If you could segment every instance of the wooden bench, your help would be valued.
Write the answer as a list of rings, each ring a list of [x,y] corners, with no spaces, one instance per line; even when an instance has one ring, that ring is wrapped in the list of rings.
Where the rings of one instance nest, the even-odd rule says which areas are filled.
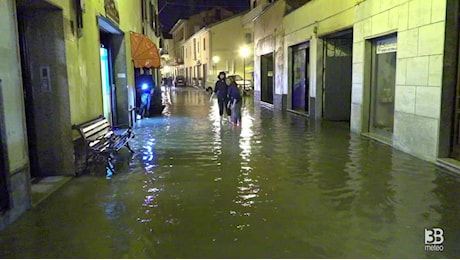
[[[114,172],[114,167],[112,162],[115,153],[123,147],[126,147],[131,153],[135,153],[130,147],[128,142],[134,137],[134,135],[131,128],[117,130],[111,127],[110,123],[103,115],[87,122],[77,125],[73,125],[72,128],[78,131],[84,141],[86,149],[85,158],[85,172],[90,162],[95,161],[100,162],[104,162],[107,173],[107,177],[110,177]]]

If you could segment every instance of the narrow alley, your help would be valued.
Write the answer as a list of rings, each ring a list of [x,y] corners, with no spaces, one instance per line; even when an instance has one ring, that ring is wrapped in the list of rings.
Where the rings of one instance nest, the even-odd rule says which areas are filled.
[[[449,172],[375,141],[350,133],[348,122],[316,122],[300,116],[262,107],[250,97],[244,100],[242,126],[235,128],[225,120],[220,121],[216,100],[209,102],[209,95],[203,90],[187,88],[166,90],[171,102],[164,116],[139,120],[135,127],[136,138],[130,143],[136,153],[131,160],[129,151],[121,150],[116,165],[117,172],[110,180],[106,180],[102,169],[95,168],[92,173],[74,178],[44,201],[24,214],[15,222],[0,232],[0,257],[5,258],[428,258],[456,258],[460,256],[460,208],[458,201],[460,190],[460,178]],[[425,252],[424,229],[440,228],[444,231],[443,252]]]

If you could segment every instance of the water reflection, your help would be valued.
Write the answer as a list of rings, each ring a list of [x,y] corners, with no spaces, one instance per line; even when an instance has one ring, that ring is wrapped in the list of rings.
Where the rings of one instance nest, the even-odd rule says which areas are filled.
[[[139,120],[136,125],[136,139],[130,144],[136,152],[133,159],[120,160],[116,166],[120,169],[109,182],[98,175],[88,175],[77,178],[61,189],[39,206],[26,213],[24,217],[0,233],[0,256],[13,258],[263,258],[459,258],[460,207],[457,202],[460,189],[460,179],[430,164],[375,142],[350,133],[346,123],[316,122],[302,117],[254,106],[251,99],[244,99],[242,126],[235,128],[225,120],[220,120],[216,103],[210,101],[205,91],[193,89],[169,89],[165,97],[169,98],[164,116]],[[428,253],[424,251],[424,228],[441,227],[445,231],[444,253]]]

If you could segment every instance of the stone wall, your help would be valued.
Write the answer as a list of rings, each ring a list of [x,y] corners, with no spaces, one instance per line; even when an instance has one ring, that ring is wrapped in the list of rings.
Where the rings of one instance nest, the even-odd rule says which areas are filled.
[[[437,156],[439,129],[443,59],[446,1],[431,0],[396,1],[378,0],[368,0],[357,4],[354,29],[353,68],[353,81],[351,123],[352,132],[368,132],[368,98],[366,94],[370,86],[366,80],[370,74],[370,62],[367,62],[370,39],[397,32],[397,53],[395,99],[395,111],[393,141],[394,147],[424,159],[433,161]]]

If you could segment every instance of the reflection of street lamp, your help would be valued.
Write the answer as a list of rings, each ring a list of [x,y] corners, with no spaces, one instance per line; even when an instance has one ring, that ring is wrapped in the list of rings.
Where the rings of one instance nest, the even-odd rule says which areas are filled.
[[[240,54],[243,58],[243,90],[246,90],[246,80],[245,82],[246,73],[245,71],[246,67],[245,60],[246,58],[249,54],[249,50],[247,46],[244,46],[240,48]]]
[[[220,60],[220,57],[218,56],[214,56],[212,57],[213,65],[214,74],[217,74],[216,69],[217,71],[217,64]]]

